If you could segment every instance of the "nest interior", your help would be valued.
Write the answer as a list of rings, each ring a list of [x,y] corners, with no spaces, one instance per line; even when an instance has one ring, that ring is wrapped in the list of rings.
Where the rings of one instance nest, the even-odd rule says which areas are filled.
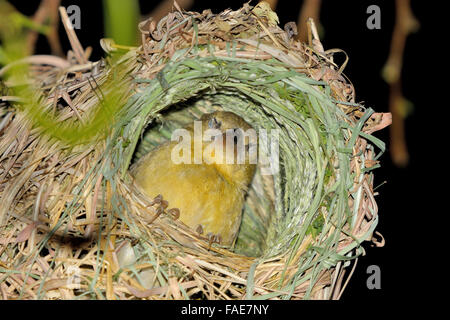
[[[11,99],[4,107],[0,129],[1,198],[0,219],[0,290],[3,298],[122,299],[180,299],[184,298],[229,299],[255,298],[262,299],[339,298],[349,278],[347,270],[358,256],[364,253],[362,242],[371,239],[379,217],[373,190],[373,169],[379,167],[378,159],[385,145],[370,134],[390,123],[389,115],[375,113],[355,102],[354,90],[332,58],[336,50],[324,51],[311,22],[313,41],[308,45],[295,40],[295,26],[291,23],[281,30],[275,13],[262,2],[254,7],[246,4],[238,10],[213,14],[209,9],[201,13],[176,10],[157,23],[150,19],[141,23],[142,45],[138,48],[124,48],[107,39],[100,41],[109,57],[96,63],[83,60],[81,45],[73,40],[73,52],[63,61],[49,57],[44,61],[30,57],[28,74],[35,82],[27,89],[20,85],[11,67],[2,69],[5,84],[20,100]],[[260,165],[248,195],[237,243],[232,249],[209,243],[207,239],[179,222],[170,205],[166,209],[160,199],[147,199],[135,188],[127,171],[131,163],[153,147],[168,139],[172,130],[218,107],[234,112],[258,129],[278,132],[279,157],[274,157],[271,143],[261,152],[267,166],[279,160],[279,170],[273,174],[264,174],[264,165]]]

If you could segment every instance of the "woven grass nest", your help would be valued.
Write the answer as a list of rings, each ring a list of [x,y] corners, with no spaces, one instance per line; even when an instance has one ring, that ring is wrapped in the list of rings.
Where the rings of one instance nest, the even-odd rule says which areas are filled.
[[[122,47],[107,39],[100,41],[108,56],[101,61],[89,62],[73,31],[67,28],[72,47],[66,60],[48,56],[33,56],[26,59],[32,89],[26,95],[13,80],[5,76],[12,67],[7,65],[1,72],[7,91],[23,96],[3,98],[0,125],[0,294],[5,299],[339,299],[350,277],[355,258],[364,253],[362,243],[368,240],[382,246],[373,236],[378,220],[377,205],[374,198],[372,169],[379,167],[378,159],[385,145],[370,134],[390,124],[389,114],[376,113],[355,102],[354,89],[332,58],[338,50],[324,51],[311,20],[309,44],[293,40],[297,30],[291,22],[281,29],[275,14],[263,3],[253,7],[248,4],[236,11],[227,10],[217,15],[207,10],[201,13],[184,11],[177,8],[157,23],[150,19],[141,23],[142,45],[137,48]],[[279,170],[272,175],[262,174],[263,165],[259,165],[245,204],[243,220],[236,244],[230,249],[214,243],[178,221],[170,205],[158,198],[148,199],[135,188],[127,169],[142,155],[169,138],[171,131],[217,108],[231,111],[241,116],[256,129],[278,130]],[[268,149],[261,152],[261,158],[273,163]]]

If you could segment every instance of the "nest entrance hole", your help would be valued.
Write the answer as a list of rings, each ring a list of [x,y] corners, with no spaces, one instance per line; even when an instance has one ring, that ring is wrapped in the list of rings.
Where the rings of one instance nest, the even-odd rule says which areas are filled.
[[[185,127],[188,124],[200,118],[202,114],[222,110],[234,112],[243,118],[254,127],[257,132],[261,125],[248,117],[249,110],[245,108],[236,109],[227,104],[223,104],[223,97],[219,94],[205,94],[200,96],[192,97],[184,101],[173,104],[163,110],[154,117],[144,130],[134,152],[131,165],[135,163],[143,156],[159,145],[171,140],[171,135],[174,130]],[[273,177],[263,177],[261,174],[261,168],[258,164],[257,172],[249,189],[244,206],[242,220],[235,246],[232,250],[236,253],[252,257],[257,257],[262,255],[267,245],[267,236],[274,213],[274,192]],[[247,103],[240,97],[227,94],[227,98],[237,102],[232,106],[241,106]]]

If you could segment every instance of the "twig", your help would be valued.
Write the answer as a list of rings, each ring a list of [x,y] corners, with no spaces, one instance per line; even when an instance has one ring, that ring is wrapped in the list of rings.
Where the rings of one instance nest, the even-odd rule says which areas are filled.
[[[48,18],[49,22],[49,29],[48,33],[46,37],[51,49],[52,53],[61,57],[65,56],[59,40],[58,31],[58,8],[60,4],[61,0],[42,0],[37,11],[35,13],[32,19],[35,23],[39,24],[43,24]],[[27,36],[27,47],[31,55],[34,51],[35,45],[38,38],[38,32],[31,30]]]
[[[171,11],[174,6],[174,1],[172,0],[163,0],[165,1],[161,1],[157,7],[153,9],[153,11],[149,14],[141,18],[142,20],[146,20],[151,17],[153,18],[153,21],[157,22]],[[193,0],[178,0],[177,2],[176,0],[176,5],[185,10],[187,10],[191,7],[194,2]]]
[[[275,8],[276,10],[278,0],[265,0],[270,6],[273,11],[275,11]]]
[[[308,33],[307,22],[310,17],[315,21],[318,26],[320,19],[320,14],[321,0],[304,0],[301,8],[297,24],[298,28],[298,35],[297,37],[300,41],[305,42],[308,40]]]
[[[390,86],[389,108],[392,114],[392,124],[390,128],[390,138],[391,146],[390,150],[393,163],[398,166],[406,166],[410,160],[405,138],[404,123],[406,103],[402,93],[401,70],[402,70],[404,50],[407,36],[418,29],[419,25],[411,10],[410,4],[410,0],[396,0],[396,20],[392,36],[390,53],[386,63],[383,69],[383,76],[385,80]]]

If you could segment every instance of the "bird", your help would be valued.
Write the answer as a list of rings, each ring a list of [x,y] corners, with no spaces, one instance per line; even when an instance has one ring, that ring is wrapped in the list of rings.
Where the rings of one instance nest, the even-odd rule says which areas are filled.
[[[242,118],[234,113],[226,111],[217,111],[210,113],[206,113],[201,116],[199,124],[191,123],[184,127],[185,136],[181,139],[166,142],[160,145],[142,157],[130,168],[130,172],[137,186],[147,197],[152,198],[162,195],[169,203],[171,207],[176,207],[180,211],[179,220],[200,234],[204,234],[211,242],[215,242],[225,246],[233,246],[239,230],[246,195],[256,171],[255,151],[257,146],[257,141],[253,127]],[[196,159],[196,143],[201,146],[201,159]],[[182,153],[187,161],[182,162],[173,160]],[[182,139],[185,144],[185,149],[180,148]],[[210,141],[206,138],[210,134]]]

